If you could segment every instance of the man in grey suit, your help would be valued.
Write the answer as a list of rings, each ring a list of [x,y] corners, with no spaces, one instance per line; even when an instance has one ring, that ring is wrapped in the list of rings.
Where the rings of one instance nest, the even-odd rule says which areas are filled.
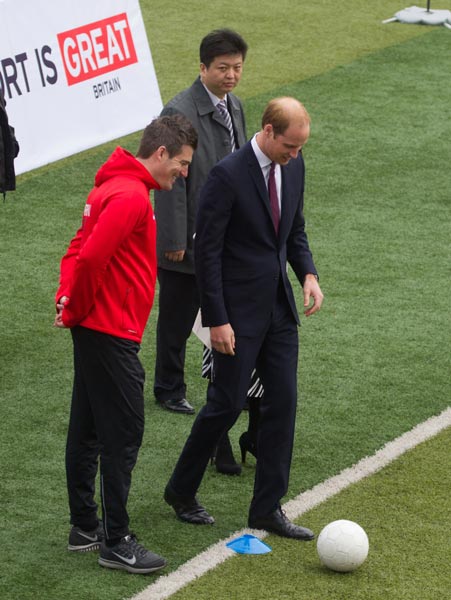
[[[155,214],[157,222],[157,239],[159,298],[159,314],[157,326],[157,350],[154,385],[155,399],[166,409],[185,414],[194,414],[194,408],[187,402],[184,369],[186,342],[190,334],[200,305],[194,269],[194,244],[195,222],[200,191],[212,167],[231,152],[241,147],[246,141],[244,113],[240,100],[231,93],[241,79],[242,70],[247,51],[247,45],[240,35],[228,29],[222,29],[211,32],[203,38],[200,47],[200,75],[191,86],[174,97],[163,109],[162,115],[183,114],[191,121],[198,133],[198,148],[193,158],[188,177],[175,182],[172,191],[155,191]]]

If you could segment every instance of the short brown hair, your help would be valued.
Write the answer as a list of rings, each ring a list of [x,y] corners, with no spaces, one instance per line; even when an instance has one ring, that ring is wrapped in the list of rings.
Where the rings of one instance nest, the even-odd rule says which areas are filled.
[[[198,136],[196,131],[190,121],[185,116],[181,115],[161,116],[153,120],[144,130],[137,154],[138,157],[146,159],[150,157],[160,146],[164,146],[169,153],[169,157],[173,157],[180,152],[183,145],[191,146],[194,151],[197,147]]]
[[[310,124],[310,117],[304,105],[295,98],[285,97],[280,97],[272,100],[268,103],[262,117],[262,130],[267,124],[271,124],[275,135],[282,135],[289,126],[292,121],[292,112],[287,109],[287,102],[291,102],[294,106],[297,104],[303,114],[302,120],[307,124]]]

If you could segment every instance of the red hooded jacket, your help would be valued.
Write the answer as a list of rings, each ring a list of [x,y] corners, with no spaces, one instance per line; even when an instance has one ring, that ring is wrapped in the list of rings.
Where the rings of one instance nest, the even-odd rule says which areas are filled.
[[[149,196],[150,189],[160,189],[158,184],[143,165],[127,151],[118,147],[98,172],[95,178],[95,186],[89,194],[84,210],[82,225],[71,242],[61,262],[60,273],[60,285],[56,294],[56,303],[64,296],[69,297],[62,314],[63,323],[68,327],[81,326],[140,343],[153,302],[156,278],[156,224]]]

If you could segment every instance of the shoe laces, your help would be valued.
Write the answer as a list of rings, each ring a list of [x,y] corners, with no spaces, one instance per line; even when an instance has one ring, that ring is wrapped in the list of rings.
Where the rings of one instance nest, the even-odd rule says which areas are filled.
[[[285,511],[281,508],[283,507],[279,507],[279,512],[284,521],[289,523],[292,524],[290,520],[288,518]]]
[[[284,510],[280,507],[279,509],[281,517],[285,522],[287,526],[288,527],[293,530],[299,529],[299,526],[294,523],[289,519]]]
[[[142,557],[146,555],[148,551],[144,546],[138,543],[136,535],[134,533],[130,533],[122,539],[122,543],[121,545],[126,552],[130,558],[134,555],[139,557],[140,556]]]

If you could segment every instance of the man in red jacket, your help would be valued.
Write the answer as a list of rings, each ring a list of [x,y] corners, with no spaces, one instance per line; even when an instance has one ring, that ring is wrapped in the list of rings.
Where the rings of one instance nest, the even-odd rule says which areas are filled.
[[[66,471],[72,528],[70,532],[68,549],[74,551],[100,550],[99,565],[136,573],[148,573],[164,567],[167,561],[139,544],[129,529],[129,519],[126,506],[131,482],[131,473],[136,461],[144,430],[144,371],[138,358],[140,344],[153,301],[156,278],[156,225],[149,197],[150,189],[170,190],[178,177],[186,177],[197,142],[197,134],[189,121],[182,116],[157,118],[145,128],[136,158],[119,146],[99,170],[85,206],[82,223],[61,262],[60,285],[56,294],[57,313],[54,326],[71,329],[74,349],[74,382],[66,451]],[[99,457],[103,523],[99,521],[94,497],[97,466]]]

